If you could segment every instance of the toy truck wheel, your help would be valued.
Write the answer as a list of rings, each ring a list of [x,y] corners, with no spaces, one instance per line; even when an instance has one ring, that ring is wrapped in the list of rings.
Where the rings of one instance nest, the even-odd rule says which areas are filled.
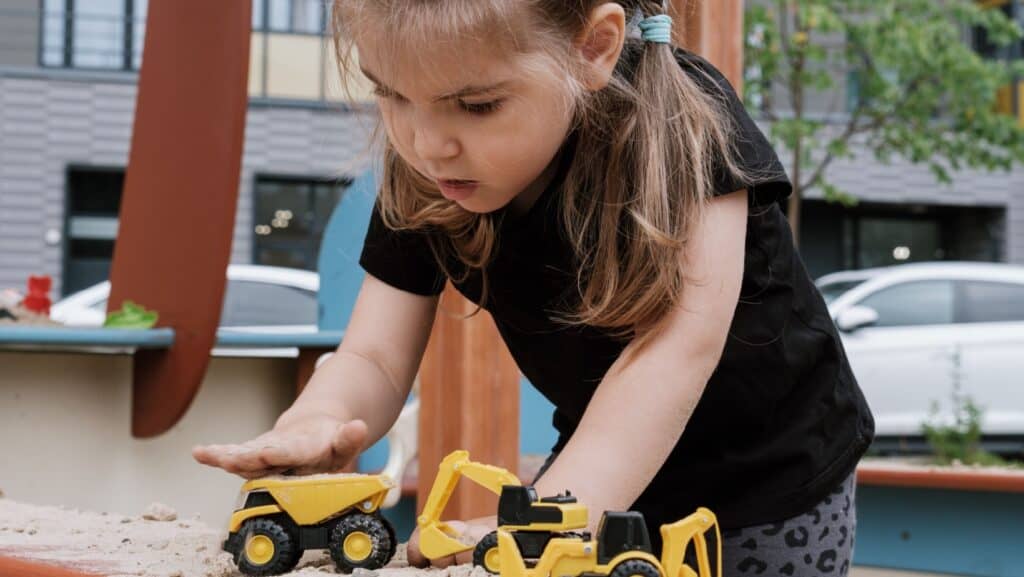
[[[657,567],[653,564],[645,560],[639,559],[628,559],[616,565],[608,577],[663,577]]]
[[[282,524],[272,519],[258,518],[246,522],[239,531],[241,542],[236,554],[236,564],[242,573],[252,576],[271,576],[289,572],[297,565],[302,553],[297,541],[291,532]]]
[[[392,542],[391,534],[384,520],[377,516],[359,513],[354,513],[341,518],[332,529],[329,544],[329,550],[332,558],[341,572],[348,573],[357,568],[376,569],[383,567],[390,559],[395,547]]]
[[[381,516],[379,518],[387,529],[390,540],[390,546],[384,565],[387,565],[393,558],[397,551],[398,543],[394,527],[387,519]]]
[[[486,534],[479,542],[474,549],[473,560],[473,564],[481,567],[490,573],[495,574],[500,574],[500,562],[497,531]]]

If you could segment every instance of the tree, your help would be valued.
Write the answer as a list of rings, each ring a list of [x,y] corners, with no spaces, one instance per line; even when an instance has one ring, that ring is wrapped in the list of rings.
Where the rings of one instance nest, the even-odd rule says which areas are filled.
[[[826,200],[855,205],[856,191],[842,191],[827,179],[827,167],[837,159],[854,157],[854,144],[863,144],[881,163],[898,154],[914,163],[926,163],[939,182],[951,183],[950,171],[965,167],[1009,171],[1015,162],[1024,161],[1024,126],[994,107],[1000,92],[1024,73],[1024,62],[1019,58],[1022,30],[1000,10],[987,8],[972,0],[763,0],[747,9],[745,22],[745,92],[748,106],[760,109],[771,124],[770,135],[773,144],[793,153],[789,173],[795,189],[787,208],[794,239],[798,243],[800,201],[805,190],[820,188]],[[809,116],[806,103],[813,90],[828,94],[845,103],[846,94],[836,94],[835,80],[844,76],[855,79],[858,95],[843,120],[837,124]],[[969,45],[970,31],[979,31],[1008,58],[985,58]],[[779,95],[789,102],[772,102]]]

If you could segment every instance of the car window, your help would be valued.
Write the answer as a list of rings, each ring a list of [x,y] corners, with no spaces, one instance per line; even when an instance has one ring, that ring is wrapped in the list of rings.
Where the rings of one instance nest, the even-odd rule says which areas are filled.
[[[962,283],[962,306],[958,321],[963,322],[1001,322],[1024,321],[1024,284],[1018,284],[998,282],[967,281]]]
[[[953,322],[954,314],[954,287],[952,281],[937,280],[906,282],[882,289],[862,299],[858,304],[872,308],[879,314],[879,321],[872,326],[885,327],[948,324]]]
[[[838,281],[825,284],[818,287],[819,291],[824,298],[826,304],[829,304],[846,292],[862,283],[864,280],[848,280],[846,281]]]
[[[251,281],[228,281],[221,321],[221,326],[230,327],[296,325],[316,325],[318,321],[318,306],[316,294],[310,291],[282,285]]]

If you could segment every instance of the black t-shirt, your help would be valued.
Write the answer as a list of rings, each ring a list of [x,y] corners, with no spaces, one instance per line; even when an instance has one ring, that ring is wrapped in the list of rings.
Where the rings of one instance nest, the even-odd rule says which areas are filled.
[[[747,188],[750,201],[741,292],[723,354],[677,446],[633,508],[644,513],[655,542],[660,524],[677,520],[703,505],[715,511],[722,527],[731,528],[773,522],[804,512],[821,500],[851,472],[873,437],[874,421],[850,369],[839,336],[823,302],[792,243],[788,221],[778,205],[793,189],[775,153],[723,75],[703,58],[682,49],[675,50],[680,66],[706,89],[712,88],[699,70],[706,71],[723,91],[738,132],[734,135],[741,164],[772,176],[753,182],[737,182],[723,175],[715,183],[716,196]],[[593,327],[567,328],[551,319],[551,310],[561,310],[576,289],[572,250],[560,233],[557,204],[566,167],[573,157],[571,137],[554,181],[524,216],[505,215],[498,229],[499,250],[488,268],[488,298],[485,305],[522,372],[556,408],[553,421],[560,435],[554,451],[561,449],[580,421],[593,392],[626,344]],[[439,294],[446,279],[420,232],[392,232],[385,227],[375,209],[359,264],[370,274],[395,287],[421,295]],[[472,273],[455,287],[474,303],[481,298],[481,275]],[[613,427],[628,427],[630,423],[608,423]]]

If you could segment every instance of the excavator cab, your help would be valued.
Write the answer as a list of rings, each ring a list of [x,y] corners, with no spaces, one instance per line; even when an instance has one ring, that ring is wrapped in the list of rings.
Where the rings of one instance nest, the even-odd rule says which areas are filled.
[[[603,515],[598,528],[597,538],[598,546],[598,554],[597,563],[606,564],[622,553],[637,551],[648,553],[652,553],[652,547],[646,524],[642,514],[634,511],[620,512],[607,511]]]
[[[513,527],[528,530],[536,530],[543,526],[541,530],[552,531],[563,531],[582,528],[586,526],[587,519],[576,514],[580,507],[576,498],[569,493],[539,499],[533,486],[507,485],[502,487],[498,507],[498,525],[504,527]]]
[[[522,531],[560,533],[586,528],[588,522],[587,509],[569,492],[539,499],[535,490],[532,486],[504,485],[501,490],[498,507],[498,527],[512,531]]]

